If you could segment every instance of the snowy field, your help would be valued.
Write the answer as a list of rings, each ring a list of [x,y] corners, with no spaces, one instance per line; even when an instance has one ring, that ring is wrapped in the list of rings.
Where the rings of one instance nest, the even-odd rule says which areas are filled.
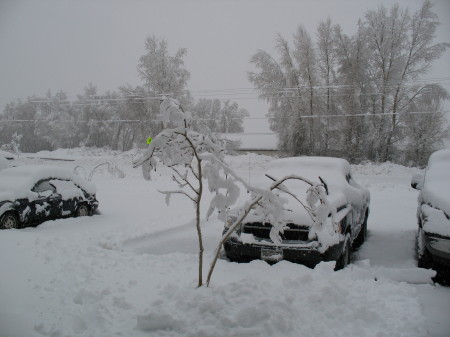
[[[240,264],[219,260],[210,287],[197,289],[197,246],[193,204],[183,197],[174,198],[168,208],[158,189],[172,189],[173,185],[167,170],[157,170],[152,182],[144,181],[140,169],[130,168],[134,152],[116,154],[99,150],[79,149],[40,153],[33,158],[24,154],[16,163],[22,164],[41,163],[68,167],[83,166],[87,171],[107,160],[113,160],[126,174],[125,179],[116,179],[103,168],[92,178],[97,186],[100,214],[91,217],[75,218],[45,222],[36,228],[0,231],[0,337],[50,336],[55,337],[84,336],[94,337],[129,336],[190,336],[194,337],[245,336],[307,336],[450,337],[450,288],[431,283],[433,272],[417,268],[414,254],[416,223],[417,191],[410,187],[411,176],[419,170],[391,164],[366,164],[353,166],[355,179],[370,189],[371,195],[371,211],[368,224],[369,232],[368,240],[353,256],[353,263],[342,271],[333,272],[334,263],[321,263],[313,271],[301,265],[283,262],[271,266],[262,261]],[[248,180],[263,172],[271,158],[257,155],[227,157],[230,166]],[[222,224],[213,217],[203,225],[207,268],[222,231]],[[52,161],[35,157],[71,159],[75,161]]]

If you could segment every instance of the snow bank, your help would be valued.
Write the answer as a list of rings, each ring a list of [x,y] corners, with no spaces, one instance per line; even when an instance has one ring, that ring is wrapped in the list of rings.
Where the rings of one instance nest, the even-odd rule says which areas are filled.
[[[195,289],[172,283],[164,287],[157,298],[151,303],[147,312],[137,317],[137,329],[147,332],[149,336],[224,336],[319,336],[323,337],[346,336],[404,336],[410,337],[427,335],[425,321],[415,295],[415,290],[407,286],[387,280],[375,280],[367,270],[354,266],[355,271],[350,273],[333,271],[334,263],[321,263],[313,270],[284,261],[272,266],[260,261],[242,265],[220,261],[218,268],[224,270],[226,280],[215,280],[212,288]]]
[[[428,284],[431,271],[416,268],[414,255],[416,223],[417,192],[409,187],[410,175],[421,170],[391,164],[368,164],[352,166],[353,171],[358,173],[358,182],[365,178],[371,186],[372,202],[368,240],[355,255],[371,261],[359,261],[338,272],[331,271],[333,264],[321,263],[314,270],[284,261],[272,266],[262,261],[240,264],[219,260],[212,278],[211,288],[196,289],[198,250],[192,203],[184,198],[174,198],[170,208],[165,207],[164,198],[156,191],[172,185],[170,170],[158,170],[152,183],[144,181],[140,170],[130,168],[134,150],[119,155],[103,150],[74,149],[56,151],[76,159],[76,164],[94,168],[98,163],[114,157],[126,171],[126,179],[116,180],[104,169],[94,176],[98,190],[97,197],[103,207],[101,215],[44,222],[36,228],[0,231],[0,256],[7,257],[0,259],[0,336],[55,337],[91,336],[100,337],[125,336],[129,337],[168,336],[257,336],[278,337],[343,336],[348,337],[447,336],[449,331],[450,289]],[[273,158],[253,155],[231,157],[230,166],[252,180],[266,171],[268,162]],[[211,262],[212,252],[221,236],[222,222],[211,220],[203,223],[206,254],[204,262]],[[15,162],[29,164],[38,160],[21,157]],[[56,165],[73,169],[74,163],[63,161]]]

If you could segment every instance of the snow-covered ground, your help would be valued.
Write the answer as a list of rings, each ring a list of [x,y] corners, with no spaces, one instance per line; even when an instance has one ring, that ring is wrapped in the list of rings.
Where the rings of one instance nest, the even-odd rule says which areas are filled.
[[[371,208],[368,240],[353,257],[354,263],[339,272],[333,272],[334,263],[321,263],[314,270],[284,261],[271,266],[262,261],[240,264],[219,260],[210,287],[197,289],[197,244],[192,203],[183,197],[173,198],[169,208],[157,190],[173,187],[168,171],[159,168],[151,182],[144,181],[139,169],[131,169],[132,152],[114,154],[100,150],[78,149],[54,151],[31,156],[23,155],[15,162],[22,164],[51,164],[72,168],[79,164],[89,170],[108,159],[114,161],[127,173],[124,179],[113,178],[103,167],[94,175],[101,214],[88,217],[49,221],[35,228],[0,231],[0,337],[47,336],[57,337],[76,336],[108,337],[113,336],[353,336],[419,336],[450,336],[450,289],[430,283],[432,272],[417,268],[414,253],[416,222],[417,192],[409,187],[411,176],[419,170],[391,164],[368,164],[352,166],[355,179],[371,191]],[[265,170],[271,158],[261,155],[227,157],[232,168],[250,181]],[[207,267],[222,231],[222,224],[213,217],[203,225]],[[37,157],[72,159],[76,161],[48,161]]]

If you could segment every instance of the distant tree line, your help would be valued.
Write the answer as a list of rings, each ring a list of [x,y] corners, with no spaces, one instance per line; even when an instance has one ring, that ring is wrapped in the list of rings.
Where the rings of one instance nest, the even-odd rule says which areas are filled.
[[[268,102],[270,127],[278,136],[280,149],[292,155],[327,155],[343,157],[352,162],[365,160],[380,161],[391,161],[408,164],[423,165],[431,152],[440,147],[449,134],[442,103],[450,97],[448,93],[439,83],[425,83],[424,78],[433,63],[450,47],[448,43],[434,44],[436,30],[439,23],[437,15],[432,11],[432,3],[426,0],[418,11],[412,13],[396,5],[389,9],[381,6],[376,10],[370,10],[358,21],[356,34],[349,36],[344,34],[339,26],[329,19],[320,23],[314,38],[300,25],[291,42],[279,34],[275,40],[276,56],[260,49],[250,58],[255,70],[248,74],[260,97]],[[193,112],[195,131],[223,133],[230,132],[243,132],[243,118],[250,115],[235,102],[213,99],[201,99],[194,101],[187,87],[190,74],[183,64],[187,49],[180,48],[173,56],[168,51],[167,42],[152,36],[145,41],[146,52],[138,61],[137,69],[143,82],[141,86],[122,85],[117,91],[99,94],[95,85],[89,84],[75,101],[68,101],[66,92],[49,93],[44,97],[35,96],[9,103],[0,117],[0,144],[10,144],[13,135],[22,135],[20,149],[25,152],[82,146],[105,147],[120,151],[143,146],[147,137],[160,133],[162,125],[157,120],[161,98],[165,95],[176,98],[184,109]]]
[[[333,155],[348,158],[352,163],[368,159],[374,161],[391,161],[423,165],[431,152],[442,145],[442,141],[448,134],[442,103],[449,98],[448,92],[439,84],[427,84],[420,80],[430,69],[432,62],[439,58],[449,45],[448,43],[434,44],[435,32],[439,23],[430,1],[424,1],[422,7],[412,14],[396,5],[389,9],[382,7],[369,11],[358,22],[356,33],[352,36],[345,35],[339,26],[329,19],[319,24],[314,38],[300,25],[291,43],[279,34],[276,39],[276,56],[260,49],[252,56],[251,61],[256,70],[249,73],[249,79],[258,90],[260,98],[265,99],[270,105],[269,114],[271,129],[279,135],[280,148],[294,155]]]
[[[128,150],[134,147],[145,147],[147,138],[157,134],[162,130],[162,123],[157,121],[160,102],[163,96],[173,97],[179,100],[184,108],[192,112],[195,122],[194,129],[214,133],[243,132],[243,117],[250,115],[245,109],[239,108],[238,104],[227,100],[207,99],[193,100],[187,87],[190,74],[185,68],[183,59],[186,54],[186,49],[180,49],[173,55],[169,55],[167,42],[152,36],[145,41],[146,52],[139,60],[137,68],[143,82],[142,86],[133,87],[129,85],[120,86],[117,91],[100,94],[96,86],[91,83],[86,86],[82,94],[77,95],[76,100],[68,100],[67,93],[62,91],[53,94],[49,91],[44,97],[34,96],[12,102],[6,105],[4,113],[0,115],[0,145],[10,144],[14,135],[22,135],[20,142],[21,151],[26,152],[83,146],[94,147],[108,147],[114,150]]]

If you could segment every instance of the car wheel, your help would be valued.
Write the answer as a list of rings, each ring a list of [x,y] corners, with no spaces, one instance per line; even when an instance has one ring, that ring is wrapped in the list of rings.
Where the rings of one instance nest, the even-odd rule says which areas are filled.
[[[367,218],[368,220],[367,214],[366,216],[359,232],[358,235],[354,241],[354,244],[353,244],[355,248],[359,248],[365,241],[367,236]]]
[[[348,233],[345,240],[344,249],[341,255],[336,262],[335,269],[336,270],[340,270],[345,268],[350,262],[351,248],[350,240],[350,236]]]
[[[11,212],[6,212],[0,219],[0,228],[3,229],[11,229],[16,228],[14,229],[19,229],[22,227],[18,218],[15,214]]]
[[[87,205],[85,204],[80,204],[78,208],[77,209],[76,213],[76,217],[84,216],[88,216],[89,214],[89,209]]]

